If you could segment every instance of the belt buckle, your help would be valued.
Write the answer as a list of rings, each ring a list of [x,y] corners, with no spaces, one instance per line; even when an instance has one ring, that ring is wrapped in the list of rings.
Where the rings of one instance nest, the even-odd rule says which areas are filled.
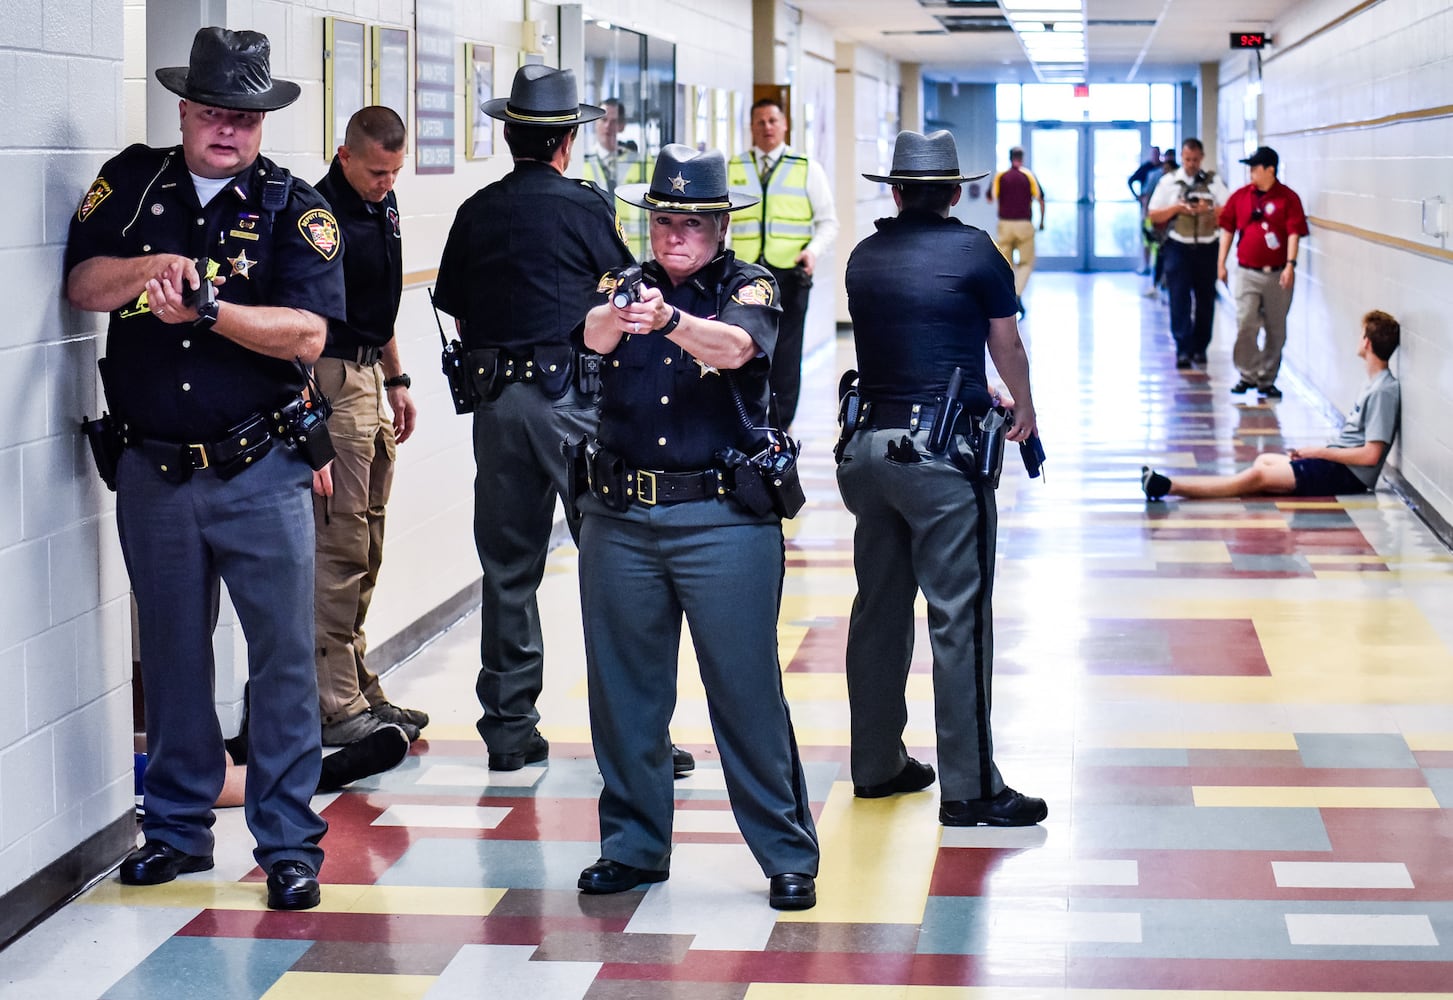
[[[194,471],[208,468],[210,464],[205,445],[201,444],[188,444],[187,447]]]
[[[637,470],[637,501],[646,506],[653,506],[657,504],[657,492],[656,475],[648,470]],[[647,494],[647,488],[649,484],[649,498]]]

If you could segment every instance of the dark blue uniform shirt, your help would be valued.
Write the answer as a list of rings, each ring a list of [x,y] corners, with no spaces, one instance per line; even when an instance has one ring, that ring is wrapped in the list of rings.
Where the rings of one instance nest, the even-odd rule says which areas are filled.
[[[768,269],[736,260],[729,250],[714,259],[681,285],[674,287],[655,261],[643,265],[648,284],[661,288],[666,302],[693,316],[714,319],[744,329],[757,345],[758,354],[739,370],[718,372],[705,369],[684,349],[657,332],[624,336],[603,367],[599,441],[635,468],[672,472],[702,470],[714,466],[716,453],[730,445],[750,455],[761,447],[768,415],[770,359],[775,347],[780,308],[776,283]],[[734,383],[741,400],[740,410],[731,389]]]
[[[1013,316],[1017,309],[1012,270],[987,234],[956,219],[925,212],[905,212],[896,218],[877,220],[877,232],[860,242],[849,257],[845,281],[856,346],[861,394],[865,400],[926,402],[945,392],[955,366],[963,369],[962,401],[971,412],[984,412],[989,404],[985,372],[985,351],[990,319]]]
[[[445,244],[435,290],[435,305],[464,324],[461,339],[466,350],[489,347],[519,348],[547,345],[581,344],[584,316],[596,301],[594,289],[601,274],[633,260],[616,228],[614,211],[603,192],[590,182],[565,177],[547,163],[520,160],[508,175],[478,191],[460,207]]]
[[[266,184],[287,179],[288,173],[263,156],[240,173],[203,208],[179,147],[157,149],[137,144],[107,162],[72,218],[65,260],[66,272],[92,257],[136,257],[157,252],[209,259],[227,282],[217,290],[218,298],[231,304],[295,307],[331,319],[345,316],[339,229],[324,200],[307,184],[292,177],[285,207],[273,213],[262,205]],[[111,313],[106,355],[108,401],[111,409],[142,435],[175,441],[210,442],[255,413],[274,408],[299,393],[304,379],[293,362],[267,357],[202,327],[164,324],[152,315],[145,294]]]
[[[316,189],[330,204],[344,236],[344,271],[347,307],[347,319],[329,321],[328,348],[351,350],[360,347],[381,347],[392,338],[402,293],[402,265],[400,220],[395,193],[391,190],[379,204],[365,201],[347,181],[336,155],[326,176],[317,183]]]

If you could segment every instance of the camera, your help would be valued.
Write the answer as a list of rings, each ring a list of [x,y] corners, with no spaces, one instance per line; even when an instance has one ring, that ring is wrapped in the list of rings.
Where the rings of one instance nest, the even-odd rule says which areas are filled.
[[[620,270],[615,277],[615,287],[611,294],[611,304],[618,309],[625,309],[634,302],[640,302],[644,280],[642,269],[639,265],[632,265]]]

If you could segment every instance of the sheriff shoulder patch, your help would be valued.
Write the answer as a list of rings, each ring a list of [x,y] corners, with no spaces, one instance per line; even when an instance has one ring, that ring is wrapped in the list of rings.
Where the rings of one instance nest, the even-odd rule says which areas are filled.
[[[104,178],[98,177],[93,183],[83,198],[78,208],[77,215],[78,221],[84,222],[88,217],[112,192],[112,188]]]
[[[326,260],[330,261],[339,253],[340,245],[338,225],[334,217],[329,211],[322,209],[313,209],[303,214],[298,221],[299,230],[307,242]]]
[[[608,272],[601,277],[598,283],[596,290],[597,293],[608,293],[613,291],[617,284],[617,280],[612,273]]]
[[[732,300],[742,305],[757,306],[771,306],[773,299],[773,290],[770,282],[764,278],[757,278],[737,289],[732,296]]]

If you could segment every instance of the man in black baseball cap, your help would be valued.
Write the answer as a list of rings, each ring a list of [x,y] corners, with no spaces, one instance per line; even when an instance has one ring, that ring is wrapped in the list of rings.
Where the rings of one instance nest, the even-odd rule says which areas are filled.
[[[267,882],[268,907],[298,910],[318,905],[324,822],[310,806],[322,767],[317,687],[313,659],[313,521],[307,485],[324,452],[298,447],[296,416],[305,415],[305,368],[320,355],[329,319],[345,319],[340,232],[329,207],[314,189],[259,153],[264,115],[296,100],[298,85],[271,78],[269,41],[262,33],[207,27],[196,33],[188,66],[159,69],[156,77],[178,96],[182,143],[166,150],[134,145],[106,163],[72,218],[66,257],[68,299],[76,308],[111,313],[102,377],[115,431],[125,447],[111,472],[121,544],[137,602],[149,761],[145,776],[144,845],[121,862],[121,882],[147,886],[213,867],[212,807],[224,782],[223,736],[213,704],[213,636],[222,581],[248,639],[250,738],[246,817]]]

